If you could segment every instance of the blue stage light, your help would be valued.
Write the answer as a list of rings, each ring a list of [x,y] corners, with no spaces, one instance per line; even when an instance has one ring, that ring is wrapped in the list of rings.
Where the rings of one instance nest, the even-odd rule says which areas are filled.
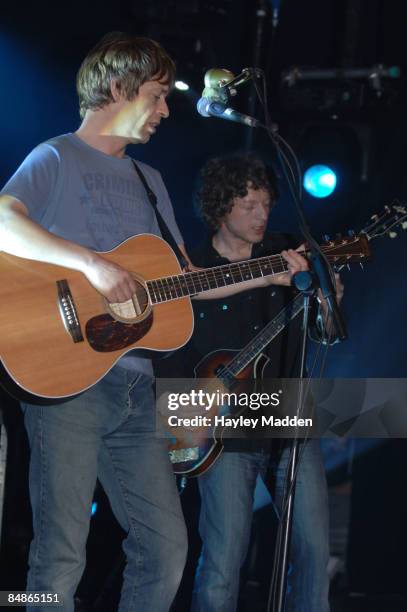
[[[337,178],[335,172],[327,166],[323,165],[314,165],[307,169],[304,175],[303,182],[304,189],[311,195],[318,198],[325,198],[332,194],[335,189],[337,182]]]
[[[91,516],[92,516],[96,513],[97,509],[97,502],[93,502],[91,508]]]

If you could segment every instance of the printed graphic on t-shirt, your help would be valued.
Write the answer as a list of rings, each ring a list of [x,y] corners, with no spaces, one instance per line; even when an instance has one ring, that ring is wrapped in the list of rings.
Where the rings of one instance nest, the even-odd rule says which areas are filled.
[[[151,206],[146,200],[146,195],[142,191],[142,186],[135,180],[127,179],[122,176],[90,172],[83,175],[83,191],[80,197],[80,203],[84,210],[87,229],[100,250],[110,249],[112,241],[117,244],[129,237],[129,229],[136,228],[138,233],[157,231],[156,223]]]

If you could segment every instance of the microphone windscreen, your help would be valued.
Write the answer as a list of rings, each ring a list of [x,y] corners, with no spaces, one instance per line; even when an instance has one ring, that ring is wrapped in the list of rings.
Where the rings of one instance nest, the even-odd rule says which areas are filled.
[[[205,117],[210,117],[210,114],[207,109],[211,101],[204,97],[202,97],[198,100],[196,108],[199,114]]]

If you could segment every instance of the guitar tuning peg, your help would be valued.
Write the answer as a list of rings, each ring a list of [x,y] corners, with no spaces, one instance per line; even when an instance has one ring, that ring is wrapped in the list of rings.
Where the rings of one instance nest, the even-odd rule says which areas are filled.
[[[403,221],[405,222],[402,222],[401,226],[403,230],[407,229],[407,221]]]
[[[395,238],[397,237],[397,233],[393,231],[389,231],[388,234],[391,239]]]
[[[371,216],[371,219],[375,221],[379,219],[379,215],[377,214],[375,214]]]
[[[363,263],[359,262],[361,263],[359,264],[362,270],[364,270],[364,266]]]

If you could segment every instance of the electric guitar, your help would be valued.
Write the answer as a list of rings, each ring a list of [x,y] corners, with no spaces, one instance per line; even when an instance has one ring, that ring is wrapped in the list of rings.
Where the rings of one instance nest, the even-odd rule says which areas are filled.
[[[195,366],[194,375],[196,379],[212,379],[216,381],[212,390],[223,388],[227,391],[239,392],[239,385],[245,380],[255,380],[261,378],[269,360],[264,350],[303,309],[303,295],[299,294],[241,350],[218,350],[210,352]],[[212,427],[209,437],[207,428],[188,429],[181,427],[171,427],[167,426],[167,434],[172,440],[169,446],[169,452],[175,474],[192,477],[201,475],[210,468],[220,455],[223,449],[223,427]],[[373,216],[372,221],[362,232],[368,242],[387,233],[393,239],[396,235],[393,229],[397,226],[407,230],[407,209],[397,204],[386,206],[382,214]],[[213,418],[214,415],[225,414],[225,406],[215,406],[206,415]],[[338,259],[335,266],[338,271],[349,262]],[[360,256],[360,262],[365,261],[365,256]],[[355,256],[352,261],[357,261]]]

